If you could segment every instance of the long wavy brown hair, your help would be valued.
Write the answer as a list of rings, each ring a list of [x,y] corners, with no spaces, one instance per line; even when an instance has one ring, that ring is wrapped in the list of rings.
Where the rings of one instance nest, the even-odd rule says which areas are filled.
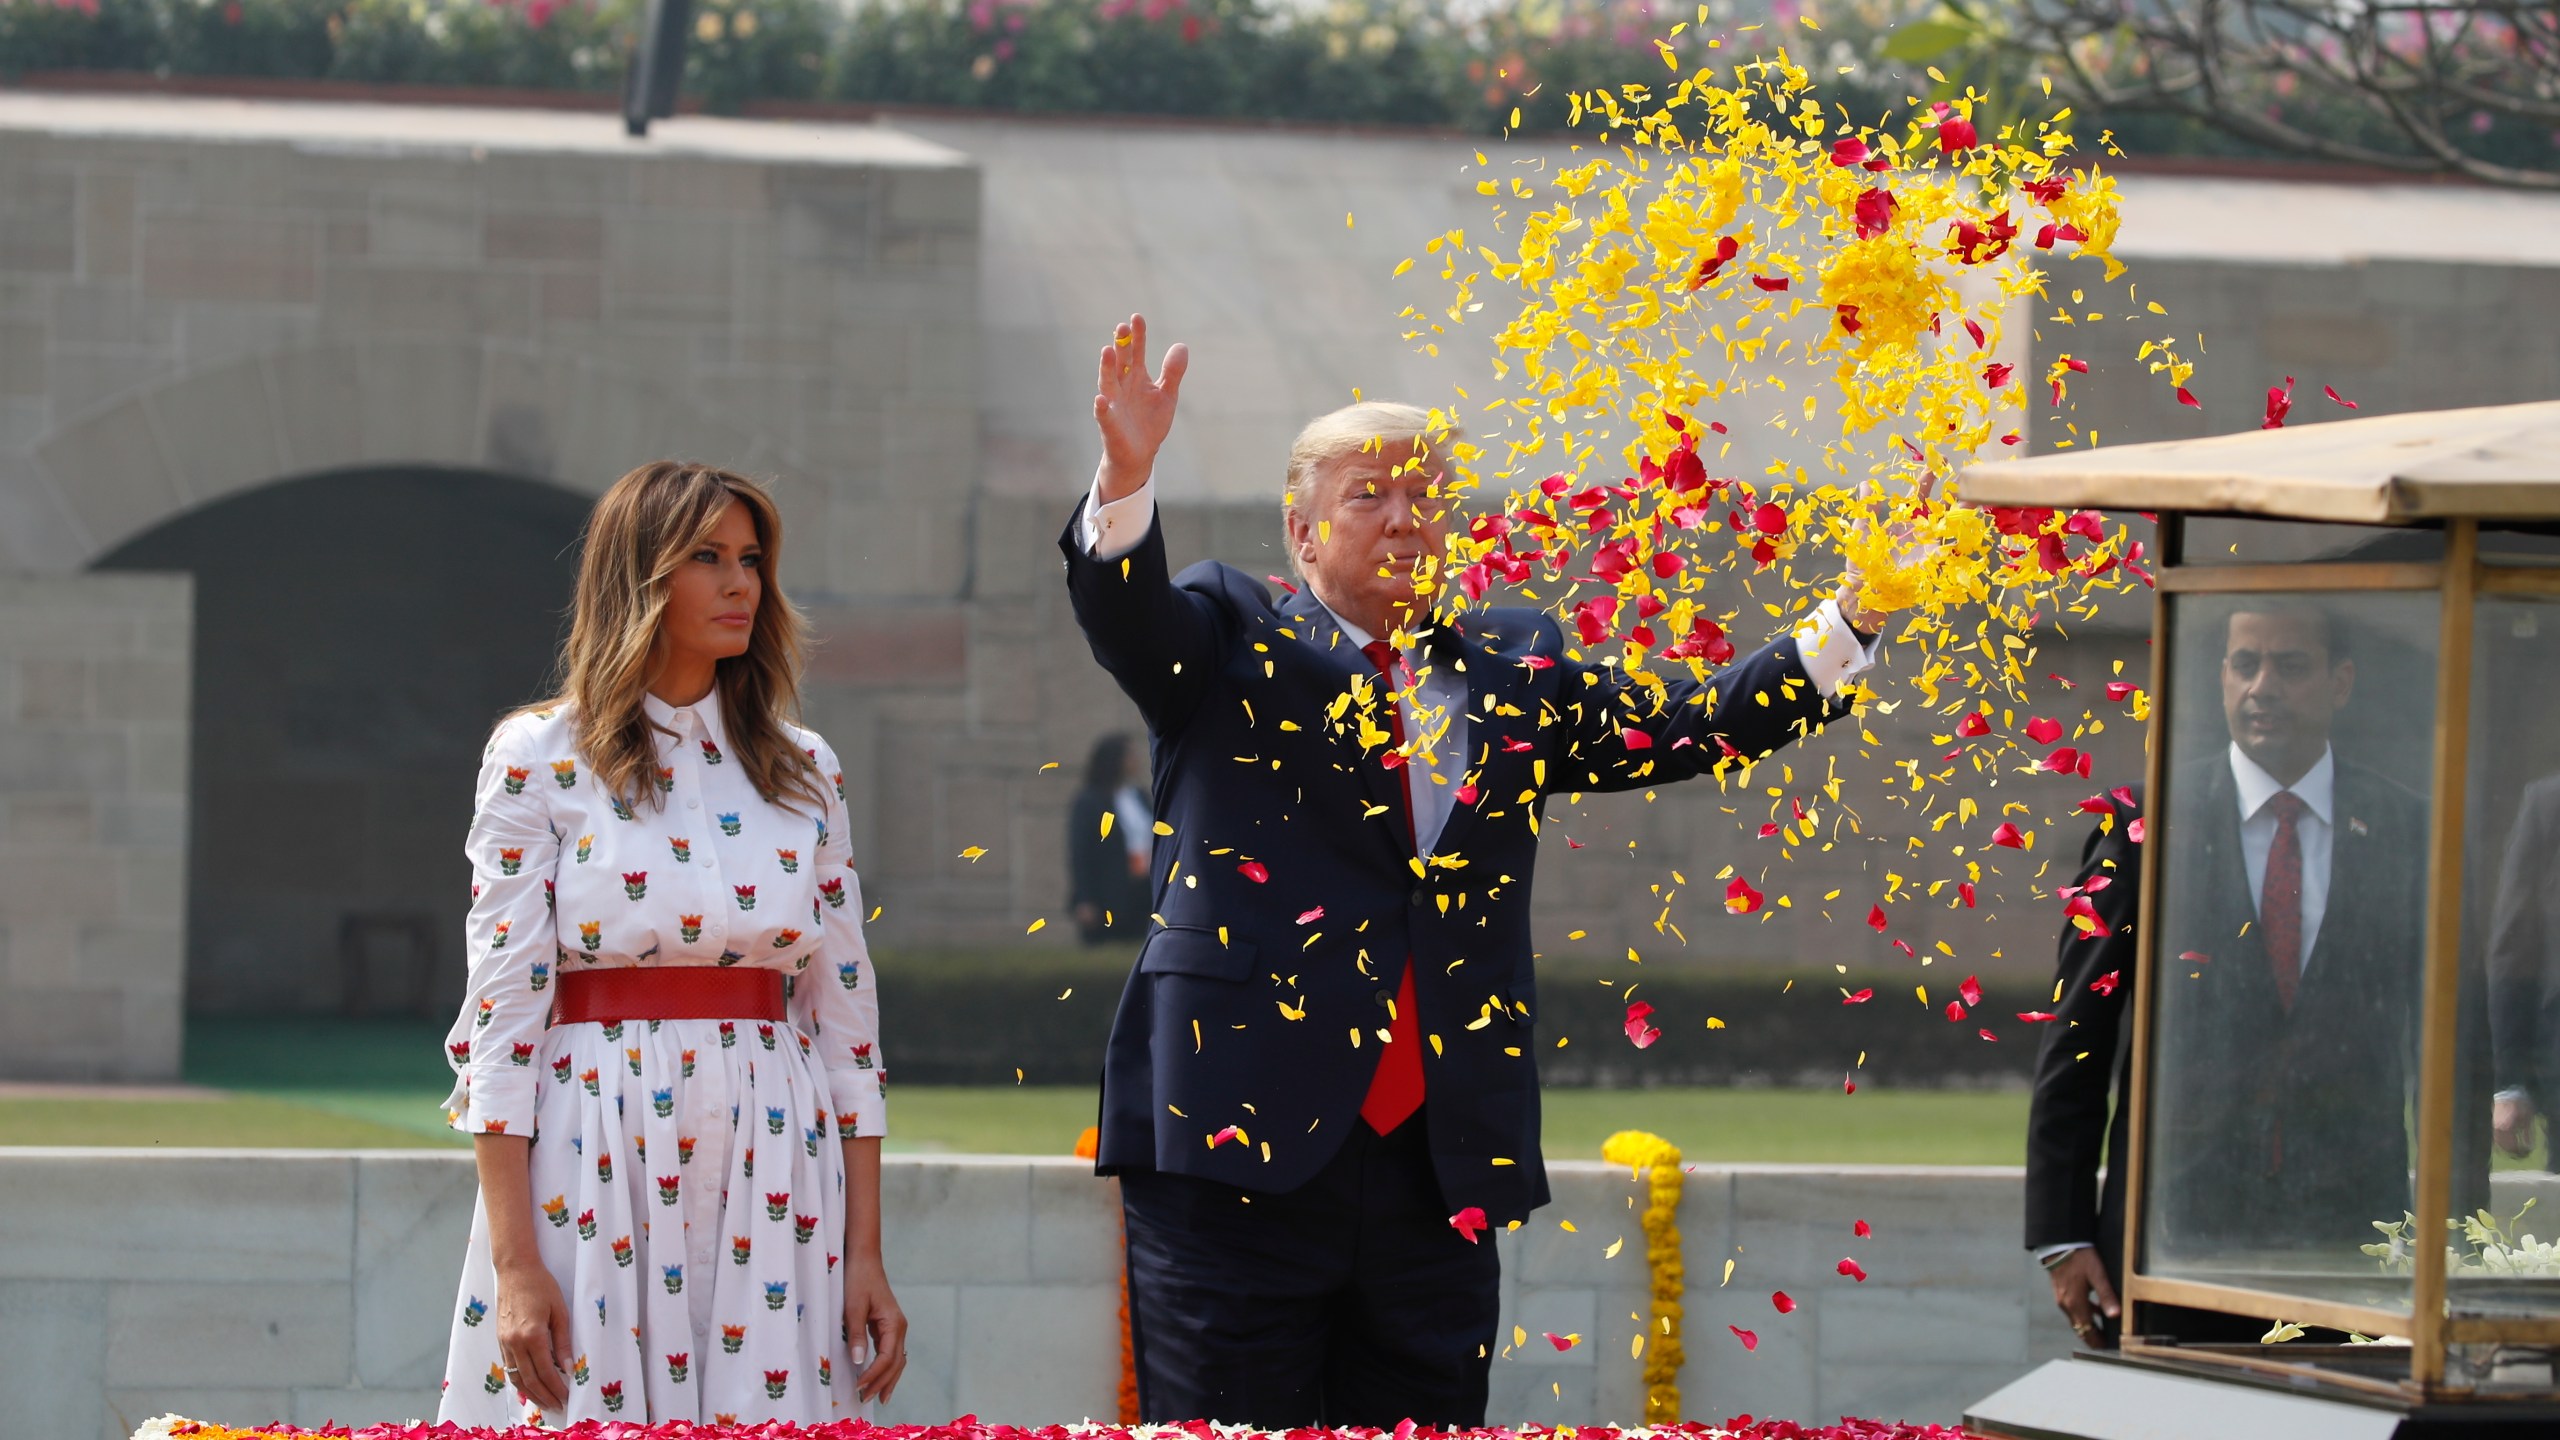
[[[644,710],[672,574],[705,541],[731,504],[745,506],[761,549],[762,588],[746,652],[717,662],[715,689],[723,701],[732,757],[770,801],[795,796],[824,811],[815,765],[784,729],[784,716],[797,717],[805,623],[783,592],[780,573],[781,522],[771,495],[751,479],[713,466],[659,460],[629,471],[603,495],[588,518],[570,631],[556,664],[554,697],[527,710],[574,705],[578,750],[602,787],[628,805],[664,803],[656,781],[655,725]]]

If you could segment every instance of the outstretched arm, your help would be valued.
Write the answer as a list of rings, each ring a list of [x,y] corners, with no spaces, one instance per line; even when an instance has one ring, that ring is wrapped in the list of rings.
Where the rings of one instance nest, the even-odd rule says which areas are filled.
[[[1172,584],[1160,531],[1153,522],[1152,471],[1173,421],[1188,360],[1187,347],[1176,343],[1166,353],[1160,375],[1147,370],[1145,318],[1133,314],[1099,355],[1094,414],[1103,454],[1093,488],[1062,538],[1072,605],[1096,658],[1135,702],[1152,730],[1162,734],[1187,712],[1213,665],[1218,643],[1217,622],[1203,599]]]
[[[1700,682],[1680,673],[1668,678],[1660,694],[1630,679],[1619,668],[1566,659],[1557,701],[1567,746],[1558,782],[1570,788],[1609,791],[1692,778],[1727,760],[1748,762],[1801,738],[1848,710],[1838,697],[1848,680],[1873,662],[1876,642],[1873,634],[1859,634],[1836,601],[1825,603],[1787,638],[1771,643]]]

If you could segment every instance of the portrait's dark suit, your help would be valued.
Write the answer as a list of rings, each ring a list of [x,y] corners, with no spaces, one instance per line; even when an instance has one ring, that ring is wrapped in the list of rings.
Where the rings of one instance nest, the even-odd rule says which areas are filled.
[[[1541,806],[1551,792],[1612,791],[1691,778],[1730,756],[1759,757],[1840,713],[1807,677],[1792,638],[1753,653],[1700,687],[1680,671],[1661,705],[1615,670],[1569,659],[1560,627],[1542,612],[1492,609],[1435,628],[1430,655],[1466,681],[1468,781],[1423,864],[1405,827],[1400,775],[1358,740],[1354,682],[1375,691],[1377,672],[1304,589],[1278,599],[1235,568],[1204,562],[1171,579],[1159,525],[1125,558],[1092,559],[1073,522],[1061,539],[1074,611],[1097,658],[1135,703],[1152,738],[1154,916],[1112,1025],[1102,1085],[1098,1169],[1125,1177],[1143,1404],[1150,1418],[1187,1419],[1186,1404],[1258,1425],[1482,1421],[1485,1357],[1493,1347],[1492,1244],[1469,1245],[1448,1217],[1473,1207],[1496,1229],[1544,1203],[1530,914]],[[1325,1257],[1297,1241],[1217,1233],[1224,1215],[1283,1216],[1292,1192],[1398,1208],[1412,1219],[1370,1261],[1389,1282],[1398,1263],[1468,1265],[1469,1303],[1432,1306],[1425,1274],[1393,1286],[1412,1298],[1371,1336],[1379,1346],[1437,1347],[1405,1365],[1415,1378],[1340,1376],[1331,1388],[1284,1387],[1261,1372],[1290,1368],[1324,1314],[1270,1298],[1311,1288]],[[1382,1140],[1359,1117],[1409,956],[1426,1086],[1423,1108]],[[1259,1307],[1251,1323],[1216,1312],[1222,1290]],[[1244,1338],[1230,1351],[1199,1342],[1222,1327]],[[1425,1374],[1453,1354],[1462,1373],[1442,1383]]]
[[[2499,874],[2485,959],[2496,1088],[2526,1090],[2540,1113],[2549,1117],[2560,1104],[2560,775],[2531,782],[2524,790]]]
[[[2410,1141],[2404,1117],[2413,1065],[2425,918],[2426,810],[2417,796],[2369,769],[2339,757],[2335,765],[2327,903],[2290,1007],[2282,1005],[2263,945],[2245,865],[2235,782],[2225,753],[2182,768],[2157,841],[2164,844],[2153,1102],[2156,1122],[2146,1164],[2147,1235],[2183,1238],[2198,1251],[2354,1245],[2373,1241],[2372,1221],[2398,1219],[2409,1202]]]

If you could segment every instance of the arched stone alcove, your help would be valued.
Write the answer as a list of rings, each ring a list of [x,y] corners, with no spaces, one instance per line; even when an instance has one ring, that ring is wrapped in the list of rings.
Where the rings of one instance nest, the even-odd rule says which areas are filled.
[[[137,532],[99,558],[96,569],[188,573],[194,589],[187,885],[187,1006],[195,1014],[440,1016],[459,1000],[464,963],[460,938],[470,879],[458,851],[471,814],[470,781],[491,723],[506,710],[543,694],[574,582],[586,497],[554,485],[491,472],[406,465],[342,469],[237,491]]]

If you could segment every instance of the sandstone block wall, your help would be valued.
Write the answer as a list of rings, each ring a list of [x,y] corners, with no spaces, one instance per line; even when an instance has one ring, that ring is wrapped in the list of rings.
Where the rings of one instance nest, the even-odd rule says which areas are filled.
[[[192,589],[185,575],[68,574],[36,577],[0,574],[0,1056],[0,1072],[26,1078],[145,1081],[174,1079],[178,1073],[186,927]]]
[[[476,1184],[468,1155],[452,1153],[50,1151],[15,1152],[0,1178],[0,1440],[122,1440],[145,1418],[171,1411],[227,1423],[404,1420],[432,1416]],[[1700,1166],[1688,1174],[1680,1213],[1688,1278],[1684,1394],[1689,1417],[1879,1415],[1952,1421],[1963,1405],[2065,1348],[2038,1275],[2018,1244],[2018,1171]],[[883,1178],[891,1274],[912,1324],[910,1369],[884,1420],[935,1423],[965,1413],[1018,1424],[1112,1417],[1116,1401],[1119,1238],[1116,1190],[1075,1159],[891,1156]],[[1550,1165],[1557,1203],[1499,1237],[1505,1275],[1491,1414],[1495,1424],[1631,1422],[1642,1417],[1641,1367],[1628,1353],[1647,1306],[1641,1186],[1616,1167],[1580,1162]],[[1851,1253],[1870,1271],[1862,1285],[1832,1272]],[[1742,1351],[1727,1324],[1759,1332],[1757,1353]],[[1782,1287],[1803,1307],[1782,1318],[1769,1300]],[[1544,1333],[1582,1337],[1559,1353]]]

